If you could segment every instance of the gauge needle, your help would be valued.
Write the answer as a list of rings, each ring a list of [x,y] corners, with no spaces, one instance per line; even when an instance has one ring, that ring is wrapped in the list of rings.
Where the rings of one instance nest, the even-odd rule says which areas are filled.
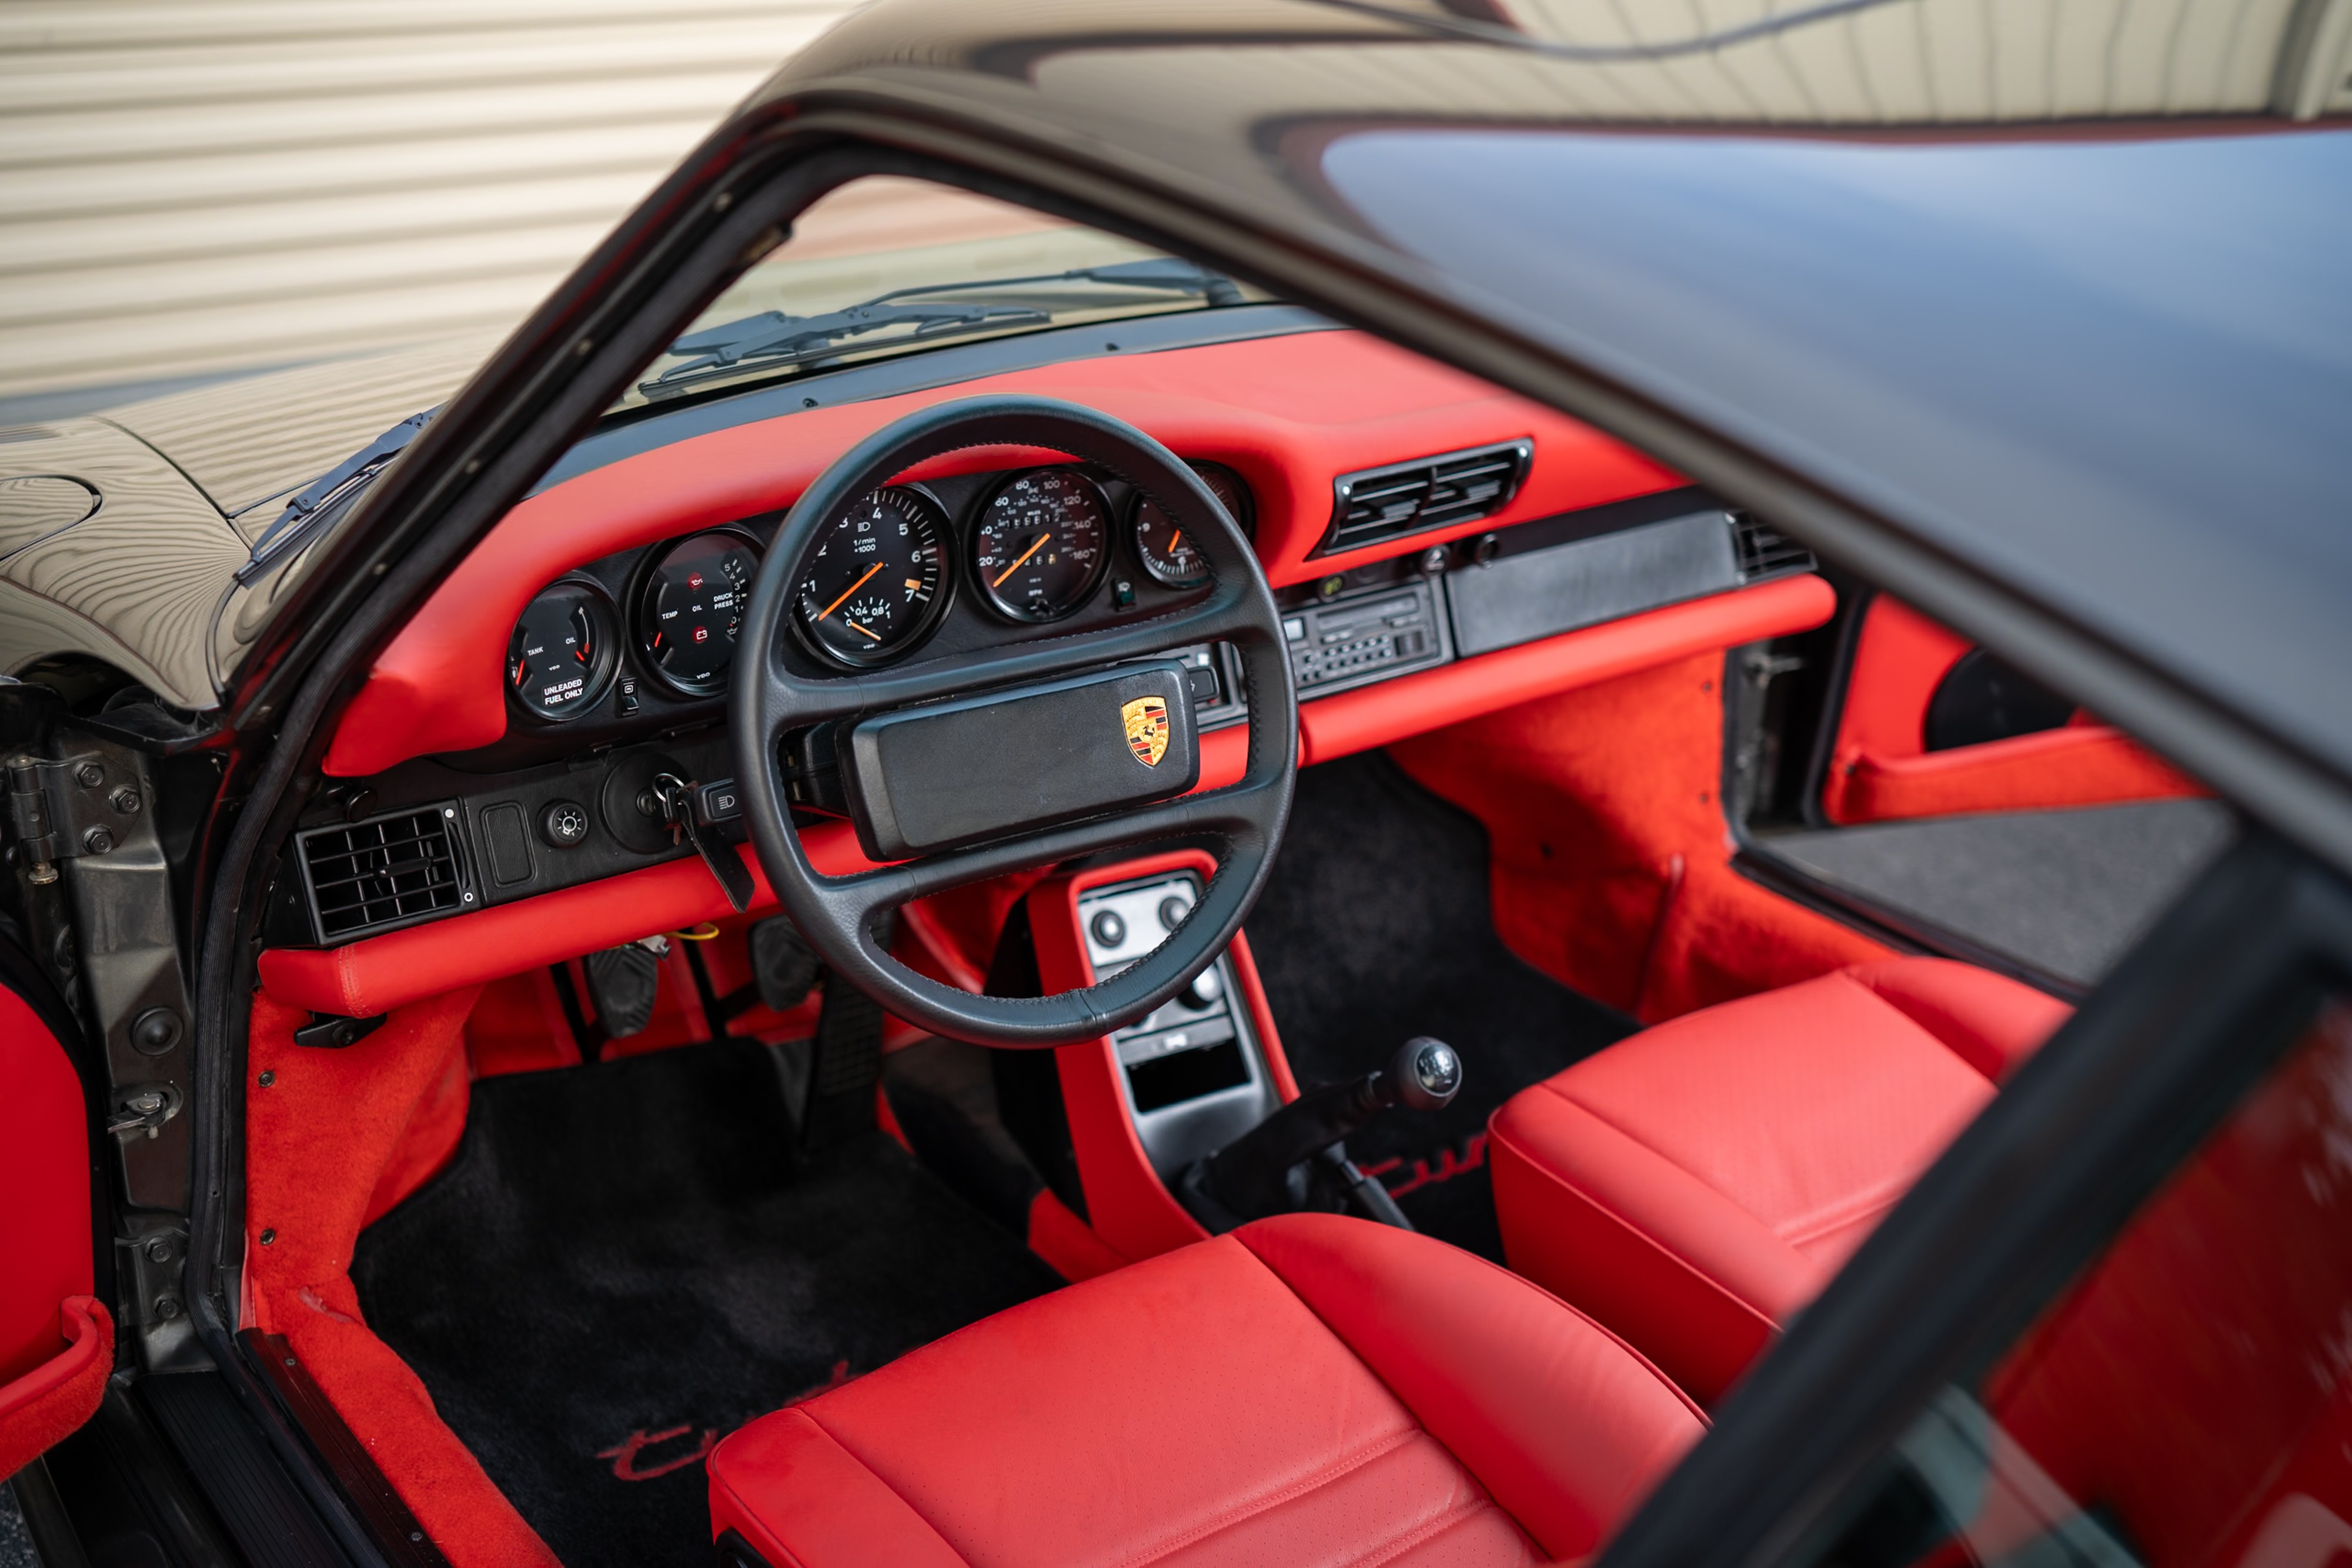
[[[845,620],[845,624],[878,643],[882,640],[878,634],[873,632],[856,622]]]
[[[1167,551],[1172,554],[1178,547],[1181,538],[1181,528],[1172,532],[1165,548]]]
[[[998,587],[1034,555],[1053,536],[1048,532],[1039,536],[1027,549],[992,581],[991,588]]]
[[[821,621],[828,617],[882,568],[884,562],[877,560],[829,605],[820,614],[816,619]]]

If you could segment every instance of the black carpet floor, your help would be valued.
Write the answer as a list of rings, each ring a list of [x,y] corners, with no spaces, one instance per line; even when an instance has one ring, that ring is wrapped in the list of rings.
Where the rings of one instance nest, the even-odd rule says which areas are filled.
[[[578,1069],[494,1078],[476,1084],[464,1145],[451,1168],[362,1235],[352,1271],[370,1324],[421,1376],[446,1422],[570,1568],[709,1562],[704,1453],[717,1437],[800,1396],[868,1371],[945,1333],[1062,1283],[1021,1243],[951,1195],[883,1134],[871,1134],[793,1167],[790,1121],[772,1054],[755,1042],[720,1042]]]
[[[1384,756],[1374,752],[1302,770],[1288,831],[1268,885],[1245,927],[1286,1051],[1302,1087],[1334,1082],[1377,1069],[1401,1042],[1415,1034],[1433,1034],[1456,1048],[1466,1068],[1463,1091],[1444,1112],[1423,1116],[1391,1110],[1349,1141],[1350,1155],[1384,1182],[1419,1228],[1493,1259],[1502,1258],[1483,1142],[1486,1119],[1505,1099],[1639,1028],[1633,1019],[1556,983],[1508,952],[1492,925],[1486,832],[1475,818],[1422,789]]]

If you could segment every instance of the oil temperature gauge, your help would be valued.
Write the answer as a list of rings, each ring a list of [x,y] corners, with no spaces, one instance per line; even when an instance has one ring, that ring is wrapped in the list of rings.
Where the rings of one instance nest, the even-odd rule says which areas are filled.
[[[760,560],[755,541],[732,530],[712,530],[682,539],[663,549],[646,570],[639,591],[638,637],[641,654],[666,683],[684,695],[700,696],[722,693],[729,685],[739,631]]]

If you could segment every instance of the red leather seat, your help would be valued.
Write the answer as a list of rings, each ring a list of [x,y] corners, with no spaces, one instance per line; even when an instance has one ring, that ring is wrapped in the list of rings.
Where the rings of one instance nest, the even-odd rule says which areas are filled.
[[[1851,967],[1811,981],[1691,1013],[1630,1038],[1510,1099],[1491,1120],[1489,1151],[1497,1213],[1511,1267],[1612,1327],[1689,1393],[1710,1403],[1725,1390],[1794,1311],[1811,1300],[1880,1218],[1995,1092],[1997,1083],[2070,1014],[2063,1002],[1977,967],[1938,959],[1905,958]]]
[[[1275,1218],[1076,1285],[983,1321],[835,1391],[755,1421],[721,1442],[709,1461],[714,1535],[732,1530],[773,1566],[906,1565],[1360,1563],[1403,1565],[1517,1563],[1589,1553],[1704,1429],[1696,1408],[1650,1365],[1573,1309],[1484,1260],[1423,1237],[1334,1215]]]

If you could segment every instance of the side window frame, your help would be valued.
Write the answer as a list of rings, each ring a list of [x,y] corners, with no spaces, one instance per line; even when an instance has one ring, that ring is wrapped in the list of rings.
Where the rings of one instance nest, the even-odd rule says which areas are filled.
[[[1607,1548],[1601,1568],[1759,1568],[1790,1560],[1843,1512],[1887,1451],[1948,1384],[1965,1381],[2016,1339],[2289,1049],[2322,997],[2352,978],[2352,889],[2303,852],[2257,830],[2214,866],[1930,1170],[1720,1409],[1713,1429]]]

